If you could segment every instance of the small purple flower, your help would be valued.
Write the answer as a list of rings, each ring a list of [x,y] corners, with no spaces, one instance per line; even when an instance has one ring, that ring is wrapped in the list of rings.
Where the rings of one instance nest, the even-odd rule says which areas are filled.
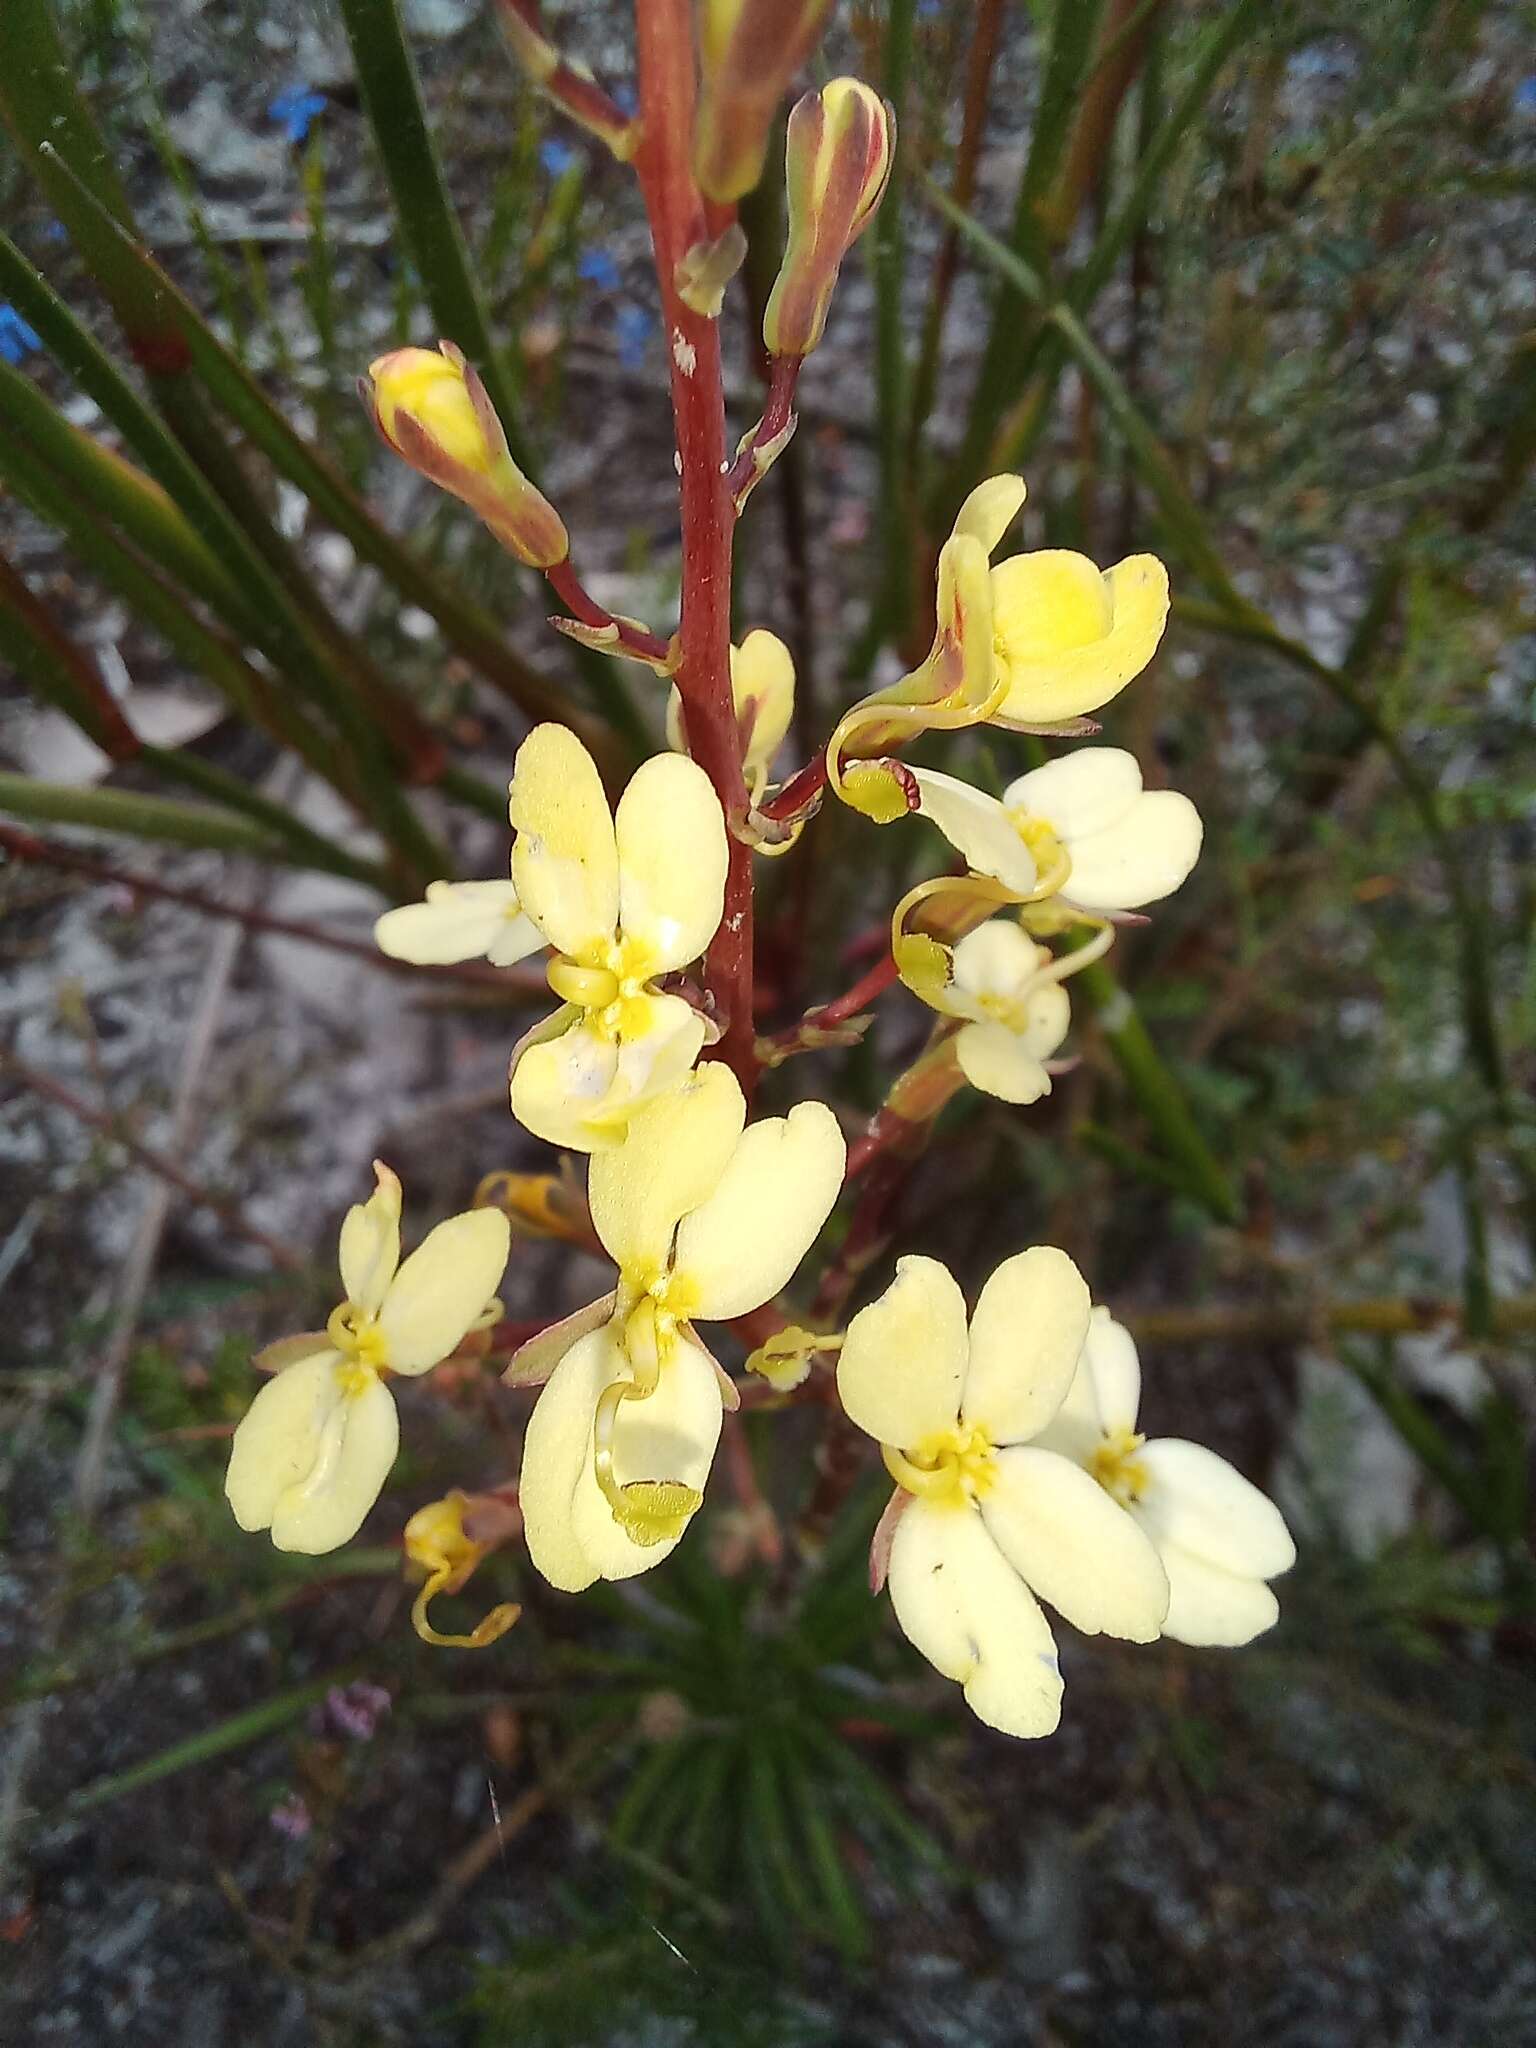
[[[391,1696],[387,1690],[370,1682],[358,1680],[345,1687],[331,1687],[325,1699],[325,1718],[335,1733],[357,1741],[371,1740],[382,1718],[391,1708]]]
[[[0,356],[10,365],[18,365],[31,355],[40,352],[43,345],[40,337],[25,319],[9,304],[0,303]]]
[[[270,102],[268,109],[269,118],[281,126],[290,144],[298,146],[307,140],[313,120],[328,106],[327,96],[307,86],[297,85],[283,91]]]
[[[642,366],[656,330],[656,322],[648,310],[632,301],[618,307],[615,319],[615,333],[621,362],[627,367],[634,368]]]
[[[311,1831],[313,1823],[312,1815],[302,1794],[294,1792],[289,1794],[272,1809],[269,1818],[273,1829],[289,1840],[296,1842],[305,1839]]]
[[[583,250],[578,260],[577,268],[580,278],[602,290],[616,290],[620,283],[620,273],[616,262],[608,251],[599,247]]]
[[[580,160],[577,149],[562,140],[551,138],[540,144],[539,155],[541,164],[551,178],[559,179]]]

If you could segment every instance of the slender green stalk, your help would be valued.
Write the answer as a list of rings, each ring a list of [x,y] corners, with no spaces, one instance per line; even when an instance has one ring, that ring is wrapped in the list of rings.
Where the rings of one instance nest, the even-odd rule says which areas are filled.
[[[247,780],[222,769],[188,749],[166,749],[146,744],[141,748],[138,761],[250,818],[258,827],[263,826],[291,848],[288,864],[353,879],[394,900],[397,893],[395,880],[381,864],[352,854],[296,817],[288,808],[253,788]]]
[[[0,810],[27,819],[83,826],[133,837],[251,856],[286,866],[312,866],[279,838],[250,819],[226,809],[109,788],[83,788],[57,785],[20,775],[0,771]]]

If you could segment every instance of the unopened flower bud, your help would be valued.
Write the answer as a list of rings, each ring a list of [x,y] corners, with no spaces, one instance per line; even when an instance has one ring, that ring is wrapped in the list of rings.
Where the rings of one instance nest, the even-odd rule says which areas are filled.
[[[830,0],[700,0],[699,19],[701,85],[694,144],[694,171],[705,198],[722,202],[735,201],[754,188],[761,177],[776,108],[819,37],[830,7]]]
[[[820,342],[842,258],[872,220],[889,180],[895,137],[894,111],[874,90],[856,79],[840,78],[798,102],[790,114],[786,139],[786,169],[789,224],[787,249],[764,316],[764,340],[770,356],[805,356]]]
[[[474,509],[503,546],[531,567],[549,568],[567,559],[569,540],[561,517],[518,468],[508,450],[505,434],[480,378],[453,344],[442,342],[437,352],[411,347],[396,349],[374,361],[361,390],[383,438],[408,464]]]

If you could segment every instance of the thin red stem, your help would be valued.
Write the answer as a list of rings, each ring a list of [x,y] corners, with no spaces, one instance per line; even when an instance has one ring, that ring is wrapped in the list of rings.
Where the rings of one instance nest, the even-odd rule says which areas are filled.
[[[573,618],[582,624],[602,631],[617,625],[618,637],[613,645],[641,660],[666,660],[669,652],[669,643],[657,635],[616,619],[590,596],[568,559],[543,571],[551,589]]]
[[[829,776],[824,749],[787,781],[761,809],[763,816],[776,821],[784,821],[804,810],[826,785]]]
[[[797,1024],[763,1042],[759,1050],[764,1064],[773,1064],[796,1052],[816,1049],[818,1035],[857,1016],[898,978],[895,959],[888,954],[842,995],[825,1004],[808,1009]]]

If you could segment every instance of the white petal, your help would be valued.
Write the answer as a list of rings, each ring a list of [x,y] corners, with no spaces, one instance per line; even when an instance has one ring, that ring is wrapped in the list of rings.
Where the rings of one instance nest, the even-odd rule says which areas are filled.
[[[1022,810],[1047,822],[1064,841],[1083,838],[1112,826],[1126,815],[1142,791],[1143,777],[1135,757],[1122,749],[1094,746],[1077,749],[1017,778],[1004,792],[1003,801],[1009,809]]]
[[[402,906],[379,917],[374,928],[375,942],[389,956],[418,964],[452,964],[482,957],[492,957],[498,965],[514,964],[546,943],[534,922],[520,914],[516,890],[511,880],[459,882],[436,881],[429,885],[423,902]]]
[[[705,1039],[704,1019],[679,996],[654,996],[642,999],[647,1030],[615,1042],[580,1013],[559,1036],[526,1040],[511,1073],[512,1114],[531,1132],[551,1143],[589,1152],[617,1142],[637,1109],[679,1083],[691,1068]]]
[[[705,1320],[728,1319],[760,1306],[787,1284],[825,1223],[840,1191],[846,1160],[846,1145],[833,1112],[819,1102],[798,1103],[786,1118],[767,1118],[747,1127],[710,1198],[684,1218],[678,1230],[675,1267],[696,1289],[692,1313]]]
[[[1068,843],[1072,869],[1061,894],[1086,909],[1111,910],[1135,909],[1166,898],[1180,886],[1197,863],[1204,830],[1194,805],[1178,792],[1166,791],[1144,792],[1123,819],[1094,834]]]
[[[719,926],[728,858],[727,835],[719,800],[705,772],[684,755],[660,754],[642,764],[620,799],[614,822],[619,862],[620,923],[624,937],[643,949],[643,973],[648,977],[682,968],[703,954]]]
[[[1288,1570],[1295,1563],[1295,1546],[1281,1514],[1269,1498],[1220,1457],[1201,1444],[1179,1439],[1158,1439],[1146,1444],[1137,1456],[1148,1477],[1138,1503],[1147,1526],[1160,1546],[1172,1543],[1226,1571],[1267,1580]]]
[[[1000,802],[951,776],[915,767],[911,772],[920,790],[920,810],[964,858],[972,871],[997,878],[1007,888],[1023,897],[1035,887],[1037,867],[1011,816]]]
[[[985,1283],[971,1320],[968,1364],[961,1397],[964,1421],[986,1430],[996,1444],[1019,1443],[1036,1435],[1058,1410],[1076,1372],[1088,1327],[1090,1292],[1072,1259],[1055,1247],[1037,1245],[1002,1262]]]
[[[1029,1051],[1024,1040],[999,1023],[966,1023],[956,1038],[956,1057],[963,1073],[974,1088],[1016,1105],[1029,1105],[1050,1092],[1051,1078],[1040,1057]]]
[[[1105,1435],[1134,1430],[1139,1408],[1141,1380],[1138,1352],[1129,1332],[1102,1305],[1092,1310],[1083,1355],[1083,1374],[1093,1413]]]
[[[370,1314],[376,1313],[399,1263],[400,1249],[401,1185],[396,1175],[380,1161],[373,1162],[377,1187],[366,1203],[351,1206],[343,1220],[339,1242],[339,1266],[346,1299]]]
[[[880,1297],[852,1318],[838,1359],[837,1384],[841,1404],[854,1423],[878,1441],[904,1450],[956,1425],[968,1351],[964,1297],[947,1268],[931,1258],[909,1254],[897,1260],[896,1277]]]
[[[583,1464],[591,1464],[594,1411],[604,1388],[623,1373],[622,1359],[611,1325],[606,1324],[568,1349],[537,1399],[525,1433],[518,1497],[523,1514],[528,1552],[535,1567],[551,1585],[568,1592],[580,1592],[597,1578],[599,1573],[575,1534],[572,1503]]]
[[[1170,1583],[1170,1607],[1161,1633],[1174,1640],[1198,1647],[1239,1647],[1273,1626],[1279,1617],[1278,1603],[1271,1589],[1258,1578],[1243,1577],[1219,1568],[1173,1544],[1163,1544],[1160,1555]]]
[[[558,724],[536,726],[518,749],[510,791],[509,815],[516,832],[512,855],[513,878],[523,908],[556,949],[574,958],[607,946],[616,934],[619,906],[618,858],[613,823],[601,781],[592,758],[575,734]]]
[[[262,1388],[235,1433],[225,1487],[238,1523],[248,1531],[270,1527],[275,1546],[287,1550],[321,1555],[347,1542],[357,1531],[380,1492],[398,1450],[398,1422],[392,1396],[377,1378],[369,1374],[357,1392],[348,1392],[339,1355],[330,1351],[291,1366]]]
[[[1049,951],[1027,936],[1011,918],[994,918],[963,937],[954,948],[954,984],[971,996],[1010,999],[1015,998],[1050,959]]]
[[[900,1516],[892,1543],[887,1584],[898,1621],[911,1642],[945,1676],[962,1683],[968,1704],[982,1721],[1003,1732],[1024,1738],[1049,1735],[1059,1724],[1062,1686],[1053,1636],[1036,1600],[1006,1561],[972,1506],[937,1506],[919,1498]]]
[[[434,1228],[414,1253],[404,1261],[386,1293],[378,1320],[387,1345],[387,1363],[393,1371],[406,1374],[421,1373],[450,1355],[493,1299],[510,1254],[511,1232],[507,1217],[500,1210],[480,1209],[455,1215]]]
[[[981,1500],[982,1519],[1007,1560],[1036,1593],[1085,1635],[1102,1632],[1141,1643],[1157,1639],[1169,1605],[1168,1581],[1154,1545],[1132,1517],[1081,1467],[1048,1451],[1023,1445],[999,1453],[995,1485]]]
[[[630,1120],[623,1143],[593,1154],[588,1183],[589,1208],[598,1237],[618,1266],[635,1277],[655,1275],[668,1267],[678,1222],[714,1192],[741,1137],[747,1115],[740,1085],[725,1064],[713,1060],[694,1070],[675,1089],[638,1111]]]

